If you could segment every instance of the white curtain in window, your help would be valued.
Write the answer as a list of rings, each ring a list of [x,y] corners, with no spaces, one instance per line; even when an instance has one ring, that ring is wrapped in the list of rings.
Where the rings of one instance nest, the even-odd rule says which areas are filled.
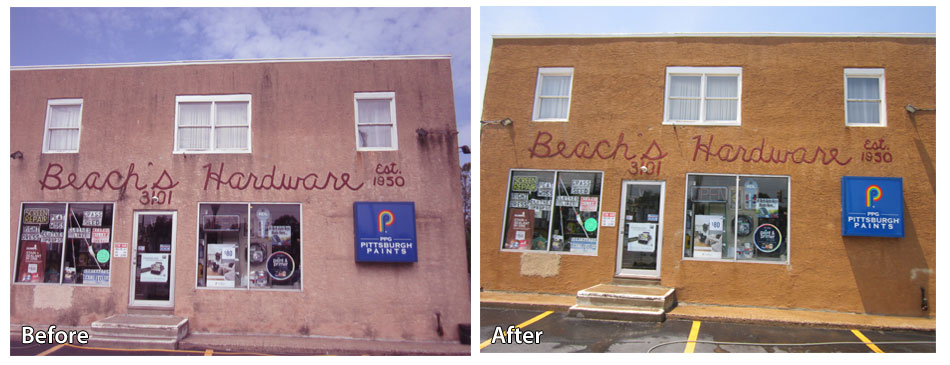
[[[360,124],[373,123],[392,123],[390,105],[392,101],[389,99],[380,100],[370,99],[357,100],[358,112],[358,121]]]
[[[184,149],[210,149],[210,137],[211,127],[197,127],[199,128],[191,127],[179,128],[179,148]]]
[[[210,126],[211,124],[210,118],[211,112],[211,102],[205,102],[203,103],[179,103],[179,126]]]
[[[706,98],[706,120],[721,121],[733,121],[737,119],[738,89],[738,78],[735,76],[707,76]],[[716,98],[735,98],[737,99],[725,100]]]
[[[80,128],[80,115],[81,105],[54,105],[50,107],[51,116],[50,119],[50,128]]]
[[[246,149],[248,140],[248,127],[215,127],[215,147],[219,149]]]
[[[875,78],[848,78],[847,87],[848,98],[847,107],[848,123],[880,123],[880,104],[879,79]],[[857,99],[863,101],[853,101]]]
[[[360,139],[360,147],[392,147],[392,125],[358,125],[358,131]]]
[[[248,102],[218,102],[215,104],[216,110],[216,121],[215,125],[223,125],[227,126],[240,125],[248,125],[248,112],[247,110]]]
[[[74,151],[78,150],[79,138],[79,129],[55,129],[49,131],[48,151]]]
[[[670,81],[670,120],[699,120],[700,116],[701,76],[671,76]],[[690,98],[688,99],[672,99],[674,98]]]
[[[539,118],[544,119],[566,119],[570,100],[570,90],[571,76],[542,76],[542,82],[540,96]]]

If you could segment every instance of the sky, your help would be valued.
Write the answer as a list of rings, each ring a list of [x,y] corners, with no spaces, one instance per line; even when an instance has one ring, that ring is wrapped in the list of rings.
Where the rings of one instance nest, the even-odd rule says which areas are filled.
[[[407,55],[451,55],[452,72],[459,145],[471,145],[471,12],[468,8],[170,8],[10,8],[10,61],[12,66],[225,59]],[[460,154],[462,164],[470,161],[470,155]]]
[[[484,7],[480,8],[479,53],[481,95],[483,95],[491,50],[492,35],[503,34],[534,34],[647,33],[732,32],[812,32],[835,33],[841,32],[936,33],[937,7],[712,7]]]

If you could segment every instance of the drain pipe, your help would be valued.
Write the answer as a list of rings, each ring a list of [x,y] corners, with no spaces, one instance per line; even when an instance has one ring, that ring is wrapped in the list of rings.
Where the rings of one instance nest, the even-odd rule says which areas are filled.
[[[926,312],[929,308],[928,302],[927,298],[925,294],[925,288],[921,286],[920,288],[921,292],[921,310]]]
[[[435,314],[437,321],[437,327],[436,331],[440,337],[443,337],[444,333],[443,327],[441,321],[441,313],[437,311]]]

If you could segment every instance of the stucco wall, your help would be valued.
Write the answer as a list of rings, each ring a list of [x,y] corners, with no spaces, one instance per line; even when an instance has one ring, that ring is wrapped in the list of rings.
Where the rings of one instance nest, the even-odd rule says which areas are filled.
[[[24,158],[11,161],[11,217],[18,217],[21,202],[116,201],[113,242],[131,243],[134,210],[177,210],[177,239],[175,243],[175,314],[189,318],[191,331],[302,334],[404,340],[457,340],[456,324],[470,322],[469,277],[467,273],[456,132],[449,58],[437,59],[227,64],[11,71],[11,152],[20,150]],[[196,288],[197,202],[301,202],[302,291],[205,290]],[[252,94],[252,154],[174,154],[175,95],[240,94]],[[65,323],[82,325],[128,309],[130,259],[117,257],[112,264],[110,288],[11,284],[11,321],[15,323]],[[415,201],[419,262],[408,264],[359,264],[354,261],[353,201]],[[399,151],[356,152],[353,92],[395,91]],[[93,171],[104,176],[115,169],[125,176],[132,165],[142,184],[152,184],[165,171],[176,184],[171,203],[143,205],[139,200],[142,192],[130,186],[124,196],[117,190],[68,187],[58,191],[40,187],[51,164],[61,164],[63,184],[70,173],[78,174],[77,186]],[[68,97],[83,98],[80,152],[75,154],[41,154],[47,99]],[[335,176],[324,189],[237,189],[209,180],[207,164],[213,174],[224,164],[223,180],[237,172],[264,177],[276,167],[276,177],[317,175],[318,186],[323,186],[331,173]],[[383,175],[381,166],[394,166],[405,180],[405,186],[375,186],[372,179]],[[437,335],[436,312],[440,313],[445,336]],[[16,242],[17,218],[11,220],[11,242]],[[10,245],[10,263],[14,263],[16,245]],[[58,308],[43,304],[50,301],[65,301]],[[416,135],[419,128],[427,129],[427,136]]]
[[[936,63],[934,39],[862,38],[738,38],[668,38],[534,39],[495,39],[486,87],[482,120],[513,119],[513,126],[485,125],[481,133],[481,288],[493,290],[569,293],[613,279],[616,264],[618,227],[600,227],[597,256],[545,254],[555,258],[538,260],[540,269],[525,269],[526,253],[500,251],[508,173],[511,168],[592,170],[604,172],[602,211],[620,212],[622,180],[665,180],[661,284],[676,288],[679,301],[705,303],[815,309],[905,315],[935,315],[936,249],[935,202],[936,180],[936,113],[920,111],[914,117],[903,109],[907,103],[922,108],[935,108]],[[685,179],[687,173],[790,175],[789,212],[789,264],[771,264],[683,260]],[[668,66],[742,66],[741,127],[663,126],[665,72]],[[842,237],[841,232],[840,177],[847,175],[900,177],[904,178],[905,238]],[[887,128],[844,126],[844,68],[885,68]],[[569,122],[531,122],[538,67],[574,67],[574,77]],[[723,144],[794,152],[785,163],[720,159],[716,153]],[[883,140],[894,160],[890,163],[862,161],[866,142]],[[646,174],[636,171],[644,155],[655,141],[661,169]],[[611,155],[621,135],[634,160]],[[925,287],[930,308],[921,312],[921,287]],[[713,139],[709,160],[701,146]],[[557,154],[559,142],[565,143],[563,153]]]

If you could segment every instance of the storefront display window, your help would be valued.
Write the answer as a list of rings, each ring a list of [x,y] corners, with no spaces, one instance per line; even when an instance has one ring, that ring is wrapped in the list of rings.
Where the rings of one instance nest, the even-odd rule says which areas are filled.
[[[21,283],[49,283],[78,284],[90,286],[109,286],[112,254],[112,229],[114,204],[110,203],[27,203],[22,205],[20,220],[20,233],[18,244],[15,281]]]
[[[197,276],[197,286],[219,288],[286,289],[300,289],[301,268],[300,241],[300,204],[250,204],[199,204],[199,230]]]
[[[580,254],[597,255],[602,177],[602,172],[570,171],[540,171],[512,170],[510,176],[502,250],[527,250],[576,253]]]
[[[709,260],[772,262],[787,262],[788,244],[788,194],[790,182],[788,177],[773,176],[719,175],[687,174],[684,257]]]

